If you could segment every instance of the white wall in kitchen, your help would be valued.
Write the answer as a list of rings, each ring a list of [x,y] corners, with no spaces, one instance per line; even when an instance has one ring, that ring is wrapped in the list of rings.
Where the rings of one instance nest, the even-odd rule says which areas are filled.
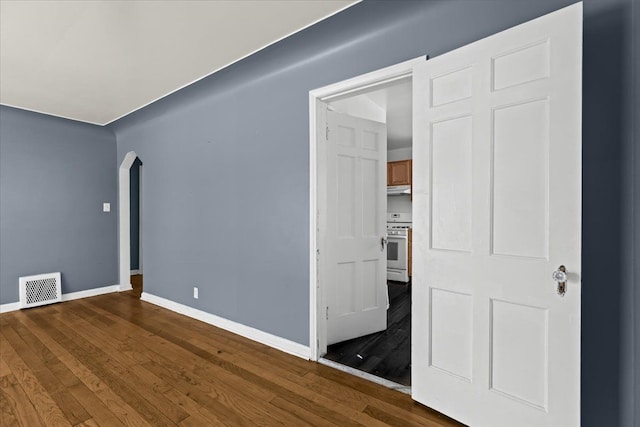
[[[394,212],[411,213],[411,203],[409,195],[401,195],[397,196],[387,196],[387,212]]]
[[[387,155],[387,161],[396,161],[412,159],[412,147],[403,148],[388,150]]]
[[[364,94],[357,96],[331,102],[329,107],[339,113],[384,123],[387,122],[386,112],[384,108],[381,107]]]

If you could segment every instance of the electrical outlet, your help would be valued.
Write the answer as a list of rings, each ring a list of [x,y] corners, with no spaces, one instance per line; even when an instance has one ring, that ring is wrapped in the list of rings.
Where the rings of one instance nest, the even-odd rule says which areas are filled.
[[[110,203],[103,203],[103,212],[110,212]]]
[[[193,290],[193,295],[194,299],[198,299],[199,298],[198,287],[194,287]]]

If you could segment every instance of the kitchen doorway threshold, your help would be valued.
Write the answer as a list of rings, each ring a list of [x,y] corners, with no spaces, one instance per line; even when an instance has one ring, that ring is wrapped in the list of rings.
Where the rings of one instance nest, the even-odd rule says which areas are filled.
[[[357,369],[336,362],[325,358],[320,358],[317,362],[324,365],[350,374],[362,378],[366,380],[383,386],[387,388],[399,391],[406,394],[411,395],[411,387],[397,383]]]

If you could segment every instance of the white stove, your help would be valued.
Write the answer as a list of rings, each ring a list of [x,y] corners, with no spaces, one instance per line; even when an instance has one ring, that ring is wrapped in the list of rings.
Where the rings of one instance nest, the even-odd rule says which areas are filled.
[[[399,281],[406,283],[410,280],[408,273],[408,229],[411,228],[411,213],[387,213],[387,280]]]

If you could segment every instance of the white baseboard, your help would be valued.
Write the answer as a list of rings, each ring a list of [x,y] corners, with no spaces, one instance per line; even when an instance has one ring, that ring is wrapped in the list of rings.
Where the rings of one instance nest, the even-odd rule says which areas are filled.
[[[135,270],[131,270],[131,275],[137,275],[142,274],[141,270],[137,269]]]
[[[130,283],[126,283],[124,284],[116,285],[118,286],[118,290],[116,290],[120,292],[127,291],[134,289]]]
[[[110,293],[117,292],[119,288],[118,285],[112,285],[108,286],[70,293],[64,294],[62,296],[62,301],[67,301],[84,298],[105,294]]]
[[[0,313],[15,311],[19,309],[20,309],[20,302],[16,302],[12,303],[2,304],[0,306]]]
[[[68,293],[62,295],[62,302],[67,301],[84,298],[105,294],[110,293],[116,292],[120,289],[118,285],[112,285],[103,287],[80,291]],[[0,305],[0,313],[2,313],[19,310],[20,308],[20,302],[11,303],[5,304]]]
[[[310,360],[310,347],[289,340],[218,316],[160,297],[144,292],[141,294],[141,300],[151,303],[170,310],[201,321],[263,344],[304,359]]]

